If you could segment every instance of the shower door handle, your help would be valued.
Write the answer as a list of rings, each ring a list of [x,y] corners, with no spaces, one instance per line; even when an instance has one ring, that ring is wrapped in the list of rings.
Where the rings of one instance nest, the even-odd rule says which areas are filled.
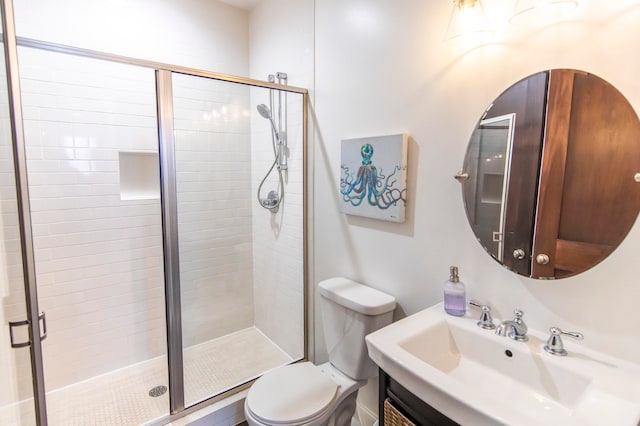
[[[42,323],[42,333],[40,336],[40,341],[43,341],[47,336],[46,314],[43,312],[42,311],[38,318]]]
[[[18,348],[27,347],[31,345],[31,339],[23,342],[15,342],[14,331],[14,327],[18,327],[27,325],[30,323],[29,320],[19,321],[9,322],[10,339],[12,348]],[[47,335],[46,317],[44,311],[38,317],[41,322],[42,320],[42,328],[43,334],[40,335],[40,341],[46,339]]]

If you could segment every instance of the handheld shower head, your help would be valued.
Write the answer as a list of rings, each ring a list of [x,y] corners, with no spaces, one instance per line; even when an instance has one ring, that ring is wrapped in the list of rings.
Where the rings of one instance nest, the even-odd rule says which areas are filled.
[[[281,140],[280,135],[277,129],[270,109],[264,104],[260,104],[256,106],[259,114],[270,122],[273,134],[279,145],[281,144]]]
[[[264,104],[260,104],[256,106],[259,113],[263,118],[271,120],[272,118],[271,112],[269,108]]]

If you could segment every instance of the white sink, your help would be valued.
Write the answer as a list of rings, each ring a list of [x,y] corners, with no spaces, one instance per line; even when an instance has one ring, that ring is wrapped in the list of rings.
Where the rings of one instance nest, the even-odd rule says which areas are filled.
[[[445,314],[441,303],[366,336],[370,357],[395,380],[431,406],[462,425],[617,425],[640,426],[640,365],[635,364],[587,349],[565,337],[564,342],[569,355],[565,357],[551,355],[542,349],[549,334],[529,329],[527,342],[517,342],[476,326],[477,316],[454,317]]]

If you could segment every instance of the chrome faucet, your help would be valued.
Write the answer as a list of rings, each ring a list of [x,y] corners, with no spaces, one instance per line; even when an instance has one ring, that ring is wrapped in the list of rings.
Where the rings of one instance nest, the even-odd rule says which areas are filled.
[[[528,340],[527,332],[528,328],[522,319],[524,312],[518,309],[515,309],[514,312],[515,317],[514,320],[510,320],[504,321],[496,328],[495,334],[508,337],[514,340],[523,342]]]

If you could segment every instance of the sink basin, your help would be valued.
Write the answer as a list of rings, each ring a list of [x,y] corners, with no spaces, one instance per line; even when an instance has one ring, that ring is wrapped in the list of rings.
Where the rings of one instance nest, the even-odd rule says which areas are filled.
[[[564,339],[569,355],[564,357],[550,355],[542,349],[549,334],[529,329],[528,342],[517,342],[477,327],[475,316],[455,317],[445,314],[441,303],[374,332],[366,337],[370,357],[395,380],[428,404],[460,424],[485,425],[507,424],[512,425],[623,425],[640,426],[640,366],[588,349]]]

